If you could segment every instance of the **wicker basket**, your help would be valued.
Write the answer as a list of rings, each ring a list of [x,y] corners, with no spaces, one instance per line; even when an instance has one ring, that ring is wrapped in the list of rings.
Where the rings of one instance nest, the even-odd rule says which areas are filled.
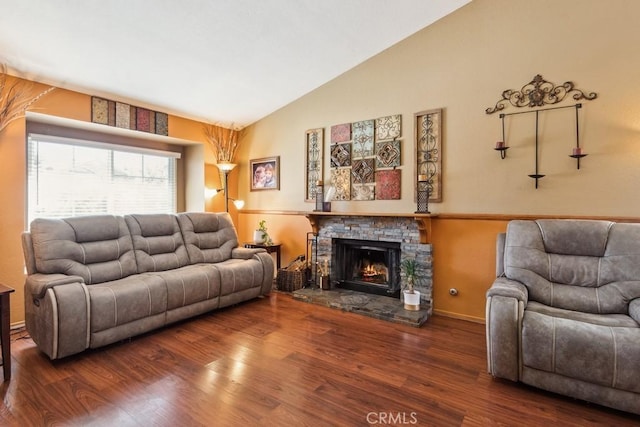
[[[306,270],[298,271],[289,271],[285,269],[279,269],[277,276],[277,290],[287,292],[291,292],[298,289],[302,288],[305,282],[306,278]]]

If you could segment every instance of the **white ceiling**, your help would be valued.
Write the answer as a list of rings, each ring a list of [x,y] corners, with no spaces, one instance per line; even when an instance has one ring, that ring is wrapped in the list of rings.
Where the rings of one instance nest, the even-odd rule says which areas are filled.
[[[0,61],[6,63],[11,74],[60,87],[210,123],[240,127],[253,123],[302,96],[469,2],[470,0],[68,0],[0,0]]]

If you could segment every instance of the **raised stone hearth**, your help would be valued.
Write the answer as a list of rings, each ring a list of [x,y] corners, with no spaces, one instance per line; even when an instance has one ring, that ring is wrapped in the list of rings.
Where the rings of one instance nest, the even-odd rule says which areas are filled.
[[[308,217],[316,234],[316,240],[311,255],[311,265],[329,265],[331,291],[346,291],[337,287],[335,265],[337,255],[332,253],[335,239],[358,239],[367,241],[396,242],[400,244],[400,262],[405,259],[415,259],[417,263],[417,273],[416,290],[420,290],[424,319],[414,322],[400,322],[421,324],[432,314],[432,245],[426,242],[427,229],[426,224],[431,219],[408,214],[386,214],[346,213],[333,212],[322,214],[310,214]],[[319,291],[316,286],[300,290],[294,297],[320,300],[322,304],[350,311],[371,311],[373,317],[389,320],[396,315],[397,310],[401,311],[401,319],[410,315],[403,309],[402,299],[386,297],[394,301],[378,311],[387,314],[375,314],[376,310],[369,310],[373,301],[377,304],[382,300],[375,299],[374,295],[368,296],[369,300],[365,302],[364,297],[357,303],[345,303],[343,297],[356,295],[347,293],[336,295],[323,291]],[[327,293],[323,296],[320,292]]]
[[[378,319],[407,325],[417,327],[421,326],[429,317],[432,308],[426,306],[417,311],[409,311],[404,309],[400,299],[343,289],[321,290],[317,288],[304,288],[295,291],[291,294],[295,299],[306,302],[355,313]]]

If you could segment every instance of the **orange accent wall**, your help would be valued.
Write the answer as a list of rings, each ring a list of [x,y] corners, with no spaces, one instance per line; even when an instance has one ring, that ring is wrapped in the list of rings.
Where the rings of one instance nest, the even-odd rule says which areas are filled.
[[[485,316],[485,293],[495,279],[496,240],[497,234],[506,230],[507,221],[493,220],[458,219],[444,219],[434,218],[432,223],[433,261],[433,286],[434,312],[474,321],[483,321]],[[452,287],[458,290],[457,296],[450,296],[449,291]]]
[[[282,268],[298,256],[306,253],[306,237],[308,232],[311,232],[311,227],[309,222],[304,216],[291,214],[247,213],[242,212],[238,217],[237,225],[240,243],[253,241],[253,233],[258,227],[258,222],[265,219],[268,232],[273,241],[282,244],[281,250],[282,264]]]
[[[0,234],[0,247],[2,251],[0,258],[0,281],[16,290],[11,296],[11,316],[10,320],[12,324],[24,321],[24,263],[21,239],[22,232],[27,228],[26,221],[26,120],[22,118],[13,122],[0,133],[0,224],[2,232]],[[32,106],[29,111],[70,119],[91,122],[91,95],[56,88]],[[205,140],[202,130],[202,123],[169,115],[169,127],[170,137],[197,142]],[[32,89],[33,97],[49,87],[35,82]],[[21,80],[9,75],[9,82]]]

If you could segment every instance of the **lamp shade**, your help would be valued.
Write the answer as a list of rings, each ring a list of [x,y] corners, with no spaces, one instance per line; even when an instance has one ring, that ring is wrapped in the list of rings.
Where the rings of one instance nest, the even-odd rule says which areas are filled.
[[[219,170],[226,172],[233,170],[237,165],[238,164],[226,162],[219,162],[215,165],[217,166]]]

